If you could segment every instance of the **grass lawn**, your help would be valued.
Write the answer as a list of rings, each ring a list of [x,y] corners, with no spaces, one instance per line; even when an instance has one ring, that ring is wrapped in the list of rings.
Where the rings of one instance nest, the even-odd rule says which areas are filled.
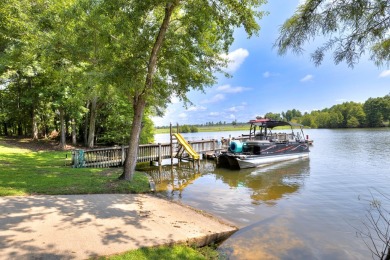
[[[194,248],[189,246],[177,245],[172,246],[164,246],[147,248],[143,248],[112,256],[103,257],[97,258],[100,260],[149,260],[172,259],[209,259],[223,259],[223,257],[215,250],[214,246],[208,246],[201,248]]]
[[[65,194],[86,194],[119,193],[141,193],[149,191],[149,184],[148,179],[143,173],[136,173],[132,182],[121,181],[117,180],[121,173],[121,169],[72,168],[69,166],[71,158],[70,152],[56,151],[34,151],[30,149],[23,148],[23,144],[19,143],[17,145],[11,144],[3,138],[0,138],[0,196],[42,194],[50,194],[54,195]]]

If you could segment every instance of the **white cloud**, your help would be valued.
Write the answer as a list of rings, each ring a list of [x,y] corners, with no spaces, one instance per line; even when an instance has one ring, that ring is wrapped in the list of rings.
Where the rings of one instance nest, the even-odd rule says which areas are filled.
[[[226,93],[238,93],[242,92],[246,90],[249,90],[249,88],[239,87],[233,87],[229,85],[223,85],[218,87],[217,86],[217,91],[223,92]]]
[[[307,75],[300,80],[300,82],[304,82],[313,81],[311,80],[315,77],[313,75],[309,74]]]
[[[386,77],[390,77],[390,70],[384,70],[384,71],[380,73],[379,77],[381,78]]]
[[[268,71],[267,71],[262,74],[264,78],[277,77],[281,75],[280,73],[272,73]]]
[[[228,67],[226,68],[227,72],[235,72],[242,64],[249,55],[249,54],[248,50],[242,48],[236,49],[238,50],[233,51],[226,55],[227,54],[222,55],[223,58],[227,58],[228,60]]]
[[[207,110],[207,108],[203,106],[192,106],[188,108],[187,111],[195,111],[193,112],[199,111],[203,111]]]
[[[238,112],[243,110],[244,108],[244,106],[233,106],[235,107],[231,107],[227,109],[227,111],[232,112]]]
[[[202,103],[215,103],[221,101],[225,99],[225,96],[222,94],[216,94],[215,96],[210,99],[207,99],[201,102]]]
[[[220,115],[220,113],[218,112],[211,112],[210,111],[209,116],[216,117]]]
[[[185,113],[181,113],[177,116],[182,119],[183,119],[187,118],[187,114]]]

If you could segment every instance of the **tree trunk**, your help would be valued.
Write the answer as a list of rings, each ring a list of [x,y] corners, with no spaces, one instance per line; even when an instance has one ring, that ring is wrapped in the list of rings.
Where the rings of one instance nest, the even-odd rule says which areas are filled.
[[[66,131],[65,122],[64,109],[62,107],[59,109],[60,123],[60,147],[63,151],[65,149],[66,145]]]
[[[32,139],[34,140],[38,140],[38,129],[37,118],[35,114],[35,110],[33,106],[32,111]]]
[[[144,113],[146,105],[146,98],[152,89],[153,85],[153,77],[155,73],[157,62],[158,54],[163,42],[165,35],[167,31],[172,13],[178,2],[179,1],[175,1],[175,3],[167,3],[165,10],[165,15],[155,42],[150,55],[149,60],[148,67],[148,71],[146,76],[145,85],[143,90],[140,94],[135,94],[133,108],[134,106],[134,113],[131,132],[130,135],[129,147],[124,166],[124,170],[122,175],[118,178],[130,181],[134,178],[133,177],[135,171],[138,153],[139,138],[140,136],[142,125],[142,120]]]
[[[38,140],[38,128],[37,117],[36,115],[34,101],[31,106],[31,111],[32,129],[32,139],[34,140]],[[31,90],[33,89],[32,83],[32,79],[30,76],[28,79],[28,85]]]
[[[89,146],[88,145],[88,117],[89,113],[88,111],[85,115],[84,127],[83,138],[83,142],[85,147]],[[90,107],[90,103],[88,100],[86,107],[88,109]]]
[[[137,159],[138,154],[139,138],[141,132],[142,120],[146,104],[145,100],[141,98],[143,100],[138,100],[134,109],[134,114],[131,131],[128,151],[126,155],[124,166],[124,170],[123,174],[118,178],[123,179],[130,181],[132,181],[135,170]]]
[[[389,246],[386,257],[385,256],[385,260],[390,260],[390,248]],[[389,244],[389,241],[388,242]]]
[[[96,116],[97,112],[97,97],[93,97],[91,103],[90,115],[89,128],[88,139],[88,143],[87,147],[89,148],[93,148],[94,147],[95,133]]]
[[[18,122],[17,128],[18,136],[23,136],[23,132],[22,123],[20,122]]]
[[[8,127],[6,122],[3,123],[4,135],[7,136],[8,136]]]
[[[76,145],[77,144],[77,140],[76,136],[77,138],[76,132],[77,128],[76,130],[76,123],[74,119],[71,120],[72,136],[72,145]]]

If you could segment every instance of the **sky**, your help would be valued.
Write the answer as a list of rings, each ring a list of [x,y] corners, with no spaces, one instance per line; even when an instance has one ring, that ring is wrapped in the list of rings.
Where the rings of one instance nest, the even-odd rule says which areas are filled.
[[[187,96],[193,104],[186,108],[177,98],[173,97],[163,117],[152,117],[156,126],[167,126],[171,123],[182,125],[204,124],[208,122],[247,122],[257,116],[264,116],[267,112],[278,113],[286,112],[288,110],[297,109],[304,113],[331,107],[337,104],[351,101],[363,103],[369,98],[382,97],[390,93],[390,67],[378,67],[368,58],[368,54],[362,57],[357,65],[352,68],[348,67],[346,63],[334,64],[331,52],[326,53],[324,60],[320,66],[315,66],[310,57],[311,52],[322,42],[320,38],[306,45],[304,55],[297,55],[290,52],[280,57],[273,46],[278,36],[280,27],[286,19],[293,15],[300,0],[272,0],[261,8],[270,13],[259,21],[261,28],[259,35],[248,39],[243,29],[236,29],[235,34],[235,41],[231,47],[228,57],[231,62],[226,70],[231,74],[232,78],[227,78],[222,75],[218,77],[218,82],[214,86],[205,89],[205,93],[194,91],[189,92]]]

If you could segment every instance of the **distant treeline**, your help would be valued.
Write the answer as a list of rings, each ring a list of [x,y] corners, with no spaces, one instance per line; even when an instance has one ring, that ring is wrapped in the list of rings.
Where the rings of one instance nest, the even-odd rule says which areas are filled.
[[[179,132],[182,133],[193,133],[198,132],[198,128],[197,127],[192,125],[192,126],[187,125],[183,125],[179,127]]]
[[[285,120],[299,123],[312,128],[346,128],[369,127],[383,127],[390,119],[390,94],[383,97],[374,98],[370,98],[363,103],[349,102],[345,102],[341,104],[335,105],[330,108],[326,108],[322,110],[318,110],[302,114],[299,110],[293,109],[286,112],[278,113],[267,113],[265,117],[277,120]]]

